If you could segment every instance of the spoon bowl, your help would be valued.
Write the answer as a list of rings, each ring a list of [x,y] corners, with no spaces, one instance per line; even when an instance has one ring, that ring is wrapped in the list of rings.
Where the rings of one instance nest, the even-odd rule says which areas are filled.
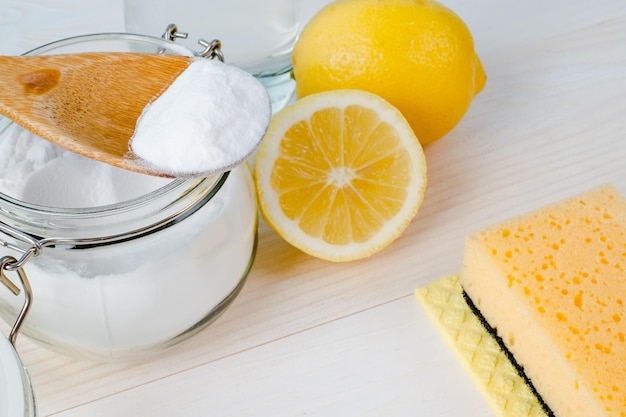
[[[168,88],[171,84],[190,64],[194,58],[187,56],[135,53],[112,53],[108,52],[31,56],[0,56],[0,66],[3,70],[0,74],[0,113],[44,139],[75,153],[128,170],[153,175],[168,176],[162,173],[150,171],[148,167],[129,157],[129,141],[133,135],[137,120],[146,106]]]

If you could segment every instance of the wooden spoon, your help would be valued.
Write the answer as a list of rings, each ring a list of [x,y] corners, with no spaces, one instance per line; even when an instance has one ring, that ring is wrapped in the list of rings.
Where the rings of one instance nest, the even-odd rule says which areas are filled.
[[[40,56],[0,56],[0,113],[44,139],[75,153],[128,170],[155,175],[163,175],[150,171],[127,156],[129,149],[128,143],[134,132],[137,120],[146,105],[157,97],[187,68],[194,58],[185,56],[132,53],[82,53],[75,54]]]

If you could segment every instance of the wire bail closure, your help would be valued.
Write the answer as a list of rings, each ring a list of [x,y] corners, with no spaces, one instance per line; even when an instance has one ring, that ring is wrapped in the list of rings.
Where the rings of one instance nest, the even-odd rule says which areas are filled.
[[[43,246],[41,242],[29,235],[19,230],[0,222],[0,231],[7,235],[12,237],[18,241],[28,244],[28,247],[25,249],[16,244],[0,239],[0,246],[2,246],[21,253],[20,259],[9,255],[0,258],[0,282],[17,297],[21,292],[20,288],[11,280],[7,277],[7,272],[15,272],[21,284],[21,287],[24,293],[24,303],[8,336],[10,343],[14,345],[19,331],[30,309],[32,303],[33,293],[28,279],[23,267],[33,256],[37,256],[41,253]]]
[[[18,333],[28,313],[32,304],[32,289],[23,267],[19,266],[19,260],[12,256],[5,256],[0,259],[0,281],[16,296],[20,294],[20,289],[7,277],[6,273],[9,271],[14,271],[17,275],[24,293],[24,303],[16,319],[14,324],[9,333],[8,341],[15,346]]]
[[[215,39],[209,42],[202,38],[197,41],[204,49],[199,52],[194,52],[195,55],[205,58],[213,59],[217,58],[219,61],[224,62],[224,56],[221,47],[221,40]],[[179,32],[176,24],[172,23],[166,27],[165,31],[161,37],[172,42],[178,38],[187,39],[189,34],[185,32]]]

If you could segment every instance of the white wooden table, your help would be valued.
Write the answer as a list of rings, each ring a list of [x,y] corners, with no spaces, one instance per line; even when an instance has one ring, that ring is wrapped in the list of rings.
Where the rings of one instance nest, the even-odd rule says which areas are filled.
[[[21,337],[17,346],[31,374],[41,416],[74,417],[277,416],[490,416],[494,415],[432,326],[413,295],[413,289],[460,269],[465,235],[490,224],[610,181],[626,196],[626,4],[621,0],[524,0],[445,0],[469,25],[488,76],[487,84],[459,125],[447,137],[427,148],[428,186],[423,206],[405,234],[380,254],[361,262],[333,264],[310,258],[287,245],[262,222],[257,259],[244,290],[228,311],[215,323],[195,337],[146,362],[129,364],[99,364],[76,360],[47,351]],[[0,55],[18,54],[46,42],[84,33],[123,31],[122,0],[0,0]],[[328,0],[302,0],[309,13]]]

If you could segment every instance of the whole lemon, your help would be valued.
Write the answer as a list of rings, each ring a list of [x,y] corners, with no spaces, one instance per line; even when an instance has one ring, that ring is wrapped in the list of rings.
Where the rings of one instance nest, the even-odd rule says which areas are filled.
[[[423,145],[439,140],[458,123],[467,110],[474,96],[484,88],[486,75],[474,48],[473,38],[466,25],[453,11],[432,0],[337,0],[319,11],[304,28],[293,50],[294,75],[298,97],[303,97],[313,93],[338,89],[362,89],[383,97],[402,112]]]

